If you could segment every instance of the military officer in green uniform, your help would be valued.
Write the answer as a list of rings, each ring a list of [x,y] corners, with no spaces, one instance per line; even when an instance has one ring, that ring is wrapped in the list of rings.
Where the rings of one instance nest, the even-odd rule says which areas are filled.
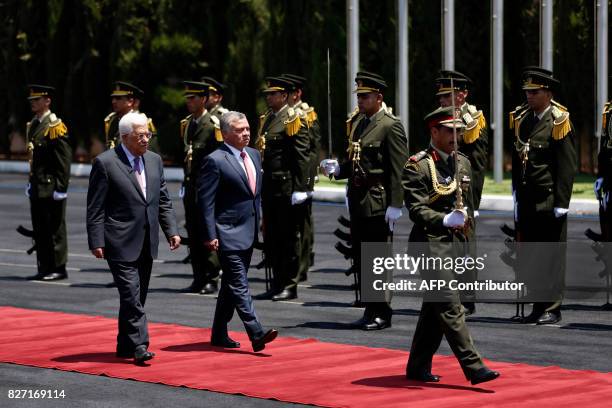
[[[317,114],[314,107],[303,101],[302,98],[306,78],[295,74],[284,74],[281,76],[291,81],[293,85],[293,89],[289,94],[289,106],[293,107],[299,115],[301,120],[307,124],[310,141],[310,172],[307,183],[309,198],[299,207],[303,210],[300,219],[299,229],[301,238],[301,249],[299,275],[299,281],[306,281],[309,268],[314,262],[314,229],[312,213],[312,197],[314,190],[314,186],[317,181],[321,135],[320,125]]]
[[[612,101],[605,104],[602,117],[602,131],[599,145],[597,178],[593,188],[600,205],[599,211],[601,230],[601,240],[605,242],[612,242],[612,203],[610,200],[610,191],[612,191]]]
[[[527,102],[510,113],[510,125],[514,132],[514,145],[512,163],[512,185],[515,202],[515,218],[517,229],[517,240],[521,242],[565,242],[567,238],[567,217],[575,174],[577,170],[577,157],[574,145],[573,127],[570,121],[567,109],[553,100],[553,92],[560,84],[551,71],[537,67],[528,67],[523,71],[522,80]],[[546,273],[550,295],[556,298],[549,301],[534,303],[532,313],[524,319],[524,323],[553,324],[561,320],[561,303],[563,292],[565,269],[565,253],[558,257],[550,257],[550,268],[542,267],[543,261],[536,249],[531,258],[537,261],[537,267],[529,268],[528,253],[524,252],[519,264],[528,266],[523,269],[529,275]]]
[[[29,100],[34,117],[27,125],[26,134],[30,165],[29,182],[26,192],[30,199],[33,235],[36,246],[38,273],[30,279],[47,281],[65,279],[67,275],[66,268],[68,248],[65,217],[67,192],[69,182],[72,151],[68,141],[68,131],[65,123],[50,111],[50,104],[55,91],[53,87],[41,85],[29,85]]]
[[[210,114],[215,116],[220,119],[222,115],[229,111],[222,106],[222,102],[226,86],[222,83],[218,81],[214,78],[209,76],[205,76],[201,78],[202,82],[209,84],[209,96],[207,100],[206,107]]]
[[[333,175],[337,179],[348,179],[348,187],[347,194],[351,226],[352,248],[356,249],[354,253],[354,266],[360,278],[361,268],[361,255],[360,250],[362,242],[387,242],[391,239],[394,225],[402,214],[403,192],[401,184],[402,170],[408,158],[406,133],[400,120],[383,107],[383,94],[387,87],[385,80],[377,74],[366,72],[358,72],[355,79],[358,108],[347,122],[349,160],[339,165],[333,158],[321,161],[321,167],[325,175]],[[366,302],[364,316],[353,324],[364,330],[380,330],[391,326],[392,310],[388,302]]]
[[[277,301],[297,298],[297,289],[301,243],[299,227],[299,216],[303,211],[298,207],[308,199],[308,178],[310,174],[310,140],[307,126],[296,110],[288,105],[288,95],[293,86],[288,80],[280,77],[268,77],[266,87],[263,91],[269,110],[260,117],[260,125],[255,145],[262,154],[263,177],[262,194],[264,249],[266,260],[271,267],[273,278],[271,289],[257,297]]]
[[[465,126],[463,134],[459,141],[459,151],[467,156],[470,161],[472,172],[471,184],[473,193],[475,218],[477,218],[484,184],[485,174],[489,160],[488,151],[488,134],[486,121],[483,112],[467,101],[472,83],[471,79],[460,72],[449,70],[442,70],[439,77],[436,81],[436,94],[441,107],[455,106]],[[461,292],[462,302],[466,309],[466,314],[470,315],[475,313],[474,293]],[[474,271],[470,271],[460,277],[469,281],[477,279]]]
[[[187,292],[208,294],[216,292],[220,265],[217,253],[209,250],[203,246],[203,239],[198,227],[200,223],[199,219],[200,215],[196,205],[196,182],[199,176],[204,158],[218,148],[222,143],[219,118],[210,114],[205,107],[209,93],[209,83],[190,81],[184,81],[184,94],[189,115],[180,122],[180,134],[185,146],[184,173],[184,180],[180,195],[184,201],[186,228],[188,233],[190,254],[193,273],[193,283],[183,291]]]
[[[455,149],[454,127],[461,133],[465,125],[451,107],[440,107],[426,116],[425,121],[431,135],[431,146],[425,151],[420,152],[410,158],[404,166],[402,183],[410,219],[414,222],[409,238],[409,243],[432,243],[428,256],[445,257],[449,255],[462,256],[466,254],[454,254],[452,243],[456,241],[465,242],[474,238],[470,230],[473,220],[473,191],[471,187],[472,174],[469,158]],[[431,373],[433,357],[439,346],[443,336],[445,336],[467,379],[476,384],[495,379],[500,374],[487,368],[475,348],[465,322],[465,309],[461,304],[458,291],[449,289],[441,292],[437,296],[424,299],[412,344],[405,376],[410,380],[428,382],[439,382],[439,377]],[[422,279],[455,279],[451,271],[421,271]],[[457,190],[459,186],[462,202],[458,203]]]
[[[112,111],[104,120],[104,128],[105,140],[107,148],[111,149],[121,142],[120,141],[118,126],[120,120],[122,116],[132,111],[134,107],[134,96],[137,88],[133,85],[129,83],[121,81],[115,81],[111,97]]]

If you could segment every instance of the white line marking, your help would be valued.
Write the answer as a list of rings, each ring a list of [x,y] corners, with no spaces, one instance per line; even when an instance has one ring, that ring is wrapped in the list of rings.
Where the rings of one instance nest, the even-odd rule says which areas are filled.
[[[0,253],[4,252],[5,253],[13,253],[31,256],[27,254],[25,250],[20,250],[4,248],[0,248]],[[91,254],[84,254],[72,253],[68,253],[69,258],[70,257],[77,258],[82,258],[97,259]],[[162,260],[156,259],[152,261],[155,263],[163,263],[166,261]]]
[[[0,266],[22,267],[31,268],[37,268],[37,265],[28,264],[24,264],[6,263],[0,262]],[[82,270],[79,268],[66,267],[66,270],[69,271],[75,271],[77,272]]]

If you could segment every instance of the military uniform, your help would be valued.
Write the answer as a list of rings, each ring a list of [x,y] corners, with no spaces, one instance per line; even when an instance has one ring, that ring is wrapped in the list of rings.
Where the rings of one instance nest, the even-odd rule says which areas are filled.
[[[464,243],[474,239],[470,229],[473,224],[473,211],[474,207],[471,166],[468,157],[459,152],[455,165],[455,157],[433,147],[411,157],[404,167],[402,184],[405,194],[405,203],[414,225],[410,233],[409,242],[418,243],[432,243],[428,256],[444,257],[449,256],[465,256],[465,253],[459,253],[451,244],[458,241]],[[439,346],[444,335],[458,360],[465,375],[473,384],[495,379],[499,374],[486,368],[479,353],[475,348],[465,322],[465,309],[461,304],[458,291],[448,289],[440,293],[439,299],[424,299],[415,332],[406,371],[407,378],[419,381],[436,382],[440,379],[431,373],[433,357]],[[436,109],[425,118],[430,128],[439,126],[463,128],[463,124],[450,107]],[[446,218],[456,207],[467,207],[464,228],[454,229],[447,226]],[[422,279],[456,279],[456,275],[449,271],[421,271]],[[460,186],[463,203],[456,204],[458,184]]]
[[[612,191],[612,102],[607,102],[604,108],[602,119],[602,132],[599,145],[597,178],[598,178],[595,188],[597,197],[600,202],[600,210],[599,210],[602,240],[606,242],[612,241],[612,203],[610,199],[610,191]]]
[[[122,115],[112,112],[104,118],[104,129],[105,141],[108,149],[112,149],[121,142],[118,125]],[[114,88],[111,94],[111,98],[124,96],[141,100],[144,96],[144,91],[132,84],[121,81],[115,81]],[[148,117],[148,130],[152,133],[152,137],[149,141],[149,150],[159,153],[159,144],[157,140],[157,131],[152,119]],[[138,110],[133,109],[132,111],[138,113]]]
[[[220,82],[213,78],[208,76],[202,77],[202,82],[209,84],[209,93],[216,93],[222,96],[226,87],[226,86]],[[208,108],[209,114],[216,116],[219,120],[221,117],[224,113],[228,112],[228,109],[224,108],[220,102],[215,105]]]
[[[67,262],[67,238],[65,217],[66,207],[66,197],[70,175],[70,165],[72,158],[72,151],[68,141],[68,131],[66,125],[53,113],[47,111],[40,120],[36,117],[27,124],[27,144],[30,157],[29,190],[33,231],[33,236],[36,246],[38,273],[33,279],[53,280],[67,277],[65,266]],[[30,85],[30,99],[53,96],[54,88],[38,85]]]
[[[310,154],[310,172],[308,176],[307,182],[308,188],[307,190],[311,195],[314,191],[314,186],[317,180],[321,137],[321,132],[320,125],[317,114],[314,107],[305,102],[298,100],[293,107],[299,116],[302,122],[306,123],[310,142],[309,150]],[[312,214],[312,197],[311,197],[301,204],[302,214],[299,216],[298,227],[301,239],[301,251],[299,263],[299,281],[306,281],[309,268],[314,262],[314,222]],[[303,89],[306,78],[297,75],[289,74],[283,74],[284,77],[291,81],[296,89]]]
[[[488,134],[486,121],[483,112],[465,101],[461,106],[455,106],[465,127],[463,134],[459,139],[459,151],[469,158],[472,171],[471,182],[472,195],[474,202],[474,212],[479,210],[488,161]],[[470,78],[460,72],[447,70],[442,70],[439,77],[436,81],[437,91],[436,95],[439,97],[443,95],[454,97],[457,92],[469,92],[472,82]],[[473,314],[475,310],[475,294],[471,292],[462,292],[461,297],[468,314]],[[471,270],[461,275],[460,280],[473,281],[477,279],[476,270]]]
[[[259,297],[268,298],[274,294],[273,300],[291,299],[297,296],[298,273],[301,250],[301,240],[299,228],[302,211],[299,205],[293,206],[292,199],[295,192],[308,192],[308,179],[311,171],[310,152],[310,140],[307,125],[295,109],[287,105],[275,113],[271,110],[260,116],[260,125],[255,145],[261,153],[263,161],[263,175],[262,196],[264,249],[266,261],[272,270],[273,279],[271,291]],[[293,84],[283,79],[268,77],[266,92],[287,92]]]
[[[523,242],[565,242],[567,237],[567,217],[575,174],[577,170],[577,159],[574,143],[573,127],[566,108],[552,100],[550,105],[539,116],[526,104],[519,107],[510,114],[510,125],[514,132],[515,140],[512,159],[512,184],[516,202],[517,240]],[[522,269],[531,275],[537,272],[548,273],[550,288],[557,291],[556,300],[534,303],[534,309],[531,315],[526,318],[525,322],[544,324],[557,322],[561,316],[560,309],[565,273],[565,254],[559,266],[558,259],[551,259],[549,271],[543,271],[542,260],[538,259],[537,266],[530,268],[526,266]],[[523,89],[527,91],[540,89],[549,90],[558,85],[551,72],[540,68],[527,68],[523,74]],[[529,261],[524,253],[520,265],[529,265]],[[533,259],[541,258],[540,254],[534,252]]]
[[[348,179],[347,195],[351,226],[351,236],[354,259],[354,269],[357,273],[359,288],[361,284],[361,242],[387,242],[393,238],[385,217],[389,207],[401,208],[403,203],[403,193],[401,185],[402,169],[408,158],[407,147],[407,138],[401,121],[382,106],[379,111],[370,117],[355,110],[347,122],[348,148],[349,160],[340,165],[339,173],[335,175],[336,179]],[[392,310],[388,302],[366,302],[364,316],[356,324],[366,330],[382,329],[391,325]],[[381,93],[386,87],[385,81],[376,74],[361,72],[356,76],[356,93]]]
[[[203,245],[204,241],[198,227],[200,214],[196,204],[196,183],[201,170],[204,158],[218,148],[223,142],[220,130],[218,118],[205,111],[201,117],[195,119],[192,114],[180,121],[180,132],[185,148],[183,195],[183,200],[185,212],[186,229],[188,233],[188,240],[194,280],[188,291],[197,292],[205,288],[209,292],[216,290],[220,265],[217,253],[206,249]],[[197,82],[185,81],[185,96],[196,95],[206,95],[208,91],[208,84]]]

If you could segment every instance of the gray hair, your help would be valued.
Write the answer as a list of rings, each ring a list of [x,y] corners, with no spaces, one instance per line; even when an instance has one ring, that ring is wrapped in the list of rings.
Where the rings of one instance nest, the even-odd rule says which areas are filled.
[[[231,132],[232,128],[231,124],[235,121],[239,120],[246,119],[246,115],[240,112],[234,111],[228,111],[221,116],[220,121],[220,126],[221,132],[226,134]]]
[[[148,120],[147,116],[143,113],[138,113],[132,111],[122,116],[119,122],[119,133],[121,136],[128,135],[133,132],[135,126],[148,126]]]

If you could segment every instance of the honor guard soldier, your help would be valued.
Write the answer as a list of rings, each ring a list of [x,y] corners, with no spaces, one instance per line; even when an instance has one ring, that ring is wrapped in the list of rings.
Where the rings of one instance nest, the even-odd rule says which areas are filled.
[[[72,151],[68,141],[68,131],[65,123],[50,111],[50,105],[55,91],[53,87],[41,85],[29,85],[29,100],[34,117],[27,125],[26,133],[30,167],[29,182],[26,193],[30,199],[33,236],[36,248],[38,273],[30,279],[47,281],[65,279],[67,275],[66,268],[68,248],[65,217],[67,192],[69,182]]]
[[[428,256],[446,257],[452,251],[451,243],[457,240],[464,242],[471,240],[470,226],[473,221],[473,203],[471,183],[472,173],[469,159],[455,148],[453,127],[460,133],[465,126],[452,107],[440,107],[426,116],[425,120],[431,136],[431,147],[411,157],[404,166],[402,183],[405,193],[405,202],[410,218],[414,223],[409,238],[410,243],[434,243]],[[424,299],[415,331],[406,371],[406,379],[424,382],[439,382],[439,377],[431,373],[433,357],[439,346],[443,336],[445,336],[467,379],[476,384],[492,380],[498,377],[498,373],[487,368],[475,348],[465,322],[465,309],[460,303],[458,291],[448,289],[435,298]],[[444,271],[435,271],[436,279],[454,279],[443,275]],[[459,199],[457,192],[459,186],[462,203],[456,203]],[[421,276],[424,282],[433,276]]]
[[[270,290],[256,297],[260,299],[287,300],[296,298],[301,250],[298,215],[302,213],[302,209],[298,207],[308,199],[308,180],[310,173],[310,140],[307,125],[298,112],[288,104],[288,95],[294,85],[286,79],[279,77],[267,77],[267,87],[263,90],[269,110],[260,117],[260,125],[255,145],[262,155],[263,167],[262,206],[263,210],[264,250],[266,259],[272,270],[273,280]]]
[[[510,126],[514,133],[514,145],[512,163],[512,185],[515,202],[515,214],[517,242],[565,242],[567,237],[567,217],[575,174],[577,170],[577,157],[574,145],[574,133],[567,109],[553,100],[553,93],[560,84],[551,71],[537,67],[526,67],[522,76],[523,81],[522,88],[525,91],[527,102],[510,113]],[[534,303],[532,313],[523,320],[525,323],[554,324],[561,320],[561,305],[565,272],[565,254],[557,259],[550,259],[551,266],[546,273],[549,287],[554,290],[556,299]],[[526,269],[527,275],[542,271],[542,259],[538,259],[537,267]],[[536,251],[533,258],[541,258],[541,254]],[[524,258],[521,264],[528,265]],[[552,265],[559,261],[561,265]]]
[[[463,134],[459,141],[458,150],[467,156],[470,161],[472,172],[471,184],[474,202],[474,214],[477,219],[488,162],[488,134],[486,121],[483,112],[467,101],[472,84],[471,79],[460,72],[448,70],[442,70],[439,77],[436,81],[436,94],[441,107],[455,106],[465,126]],[[466,309],[466,314],[470,315],[476,312],[473,293],[462,292],[462,302]],[[476,280],[475,273],[465,273],[461,278],[470,281]]]
[[[202,82],[184,81],[184,94],[189,115],[180,122],[180,132],[185,148],[184,171],[184,180],[180,195],[184,201],[186,228],[188,235],[188,241],[193,274],[193,281],[191,285],[183,290],[186,292],[210,294],[216,292],[220,265],[217,253],[208,249],[203,246],[203,239],[199,230],[201,216],[196,205],[196,182],[200,173],[204,158],[218,148],[223,142],[220,129],[220,120],[215,116],[210,114],[205,107],[209,93],[209,84]]]
[[[206,76],[202,77],[201,81],[209,84],[209,95],[207,100],[206,107],[210,114],[215,116],[219,119],[221,119],[221,116],[229,110],[225,108],[221,104],[223,99],[226,86],[212,77]]]
[[[138,88],[129,83],[121,81],[115,81],[112,93],[111,94],[112,111],[104,120],[104,126],[105,140],[107,148],[111,149],[120,143],[120,139],[118,125],[121,117],[130,112],[134,109],[135,94]]]
[[[610,200],[610,192],[612,189],[612,102],[607,102],[604,108],[602,120],[602,131],[599,146],[597,179],[594,185],[595,194],[600,204],[600,210],[601,240],[605,242],[612,242],[612,208]]]
[[[302,220],[299,227],[301,238],[301,244],[302,252],[300,256],[300,260],[299,281],[306,281],[309,268],[314,262],[314,232],[312,212],[312,196],[314,192],[314,186],[317,181],[321,135],[320,125],[315,108],[302,100],[304,86],[306,82],[306,78],[298,75],[290,74],[284,74],[281,76],[291,81],[293,85],[293,89],[289,94],[289,105],[294,108],[303,122],[304,120],[308,128],[310,143],[309,151],[310,153],[310,172],[307,180],[309,197],[301,206],[303,213]]]
[[[337,179],[348,179],[347,195],[351,226],[352,248],[354,248],[354,267],[359,277],[358,287],[361,283],[361,242],[387,242],[391,240],[394,224],[402,214],[403,192],[401,184],[402,170],[408,158],[406,133],[400,120],[383,107],[383,94],[388,86],[380,75],[367,72],[358,72],[355,79],[358,108],[347,121],[348,148],[349,160],[339,165],[336,160],[328,159],[322,161],[321,166],[325,175],[333,175]],[[392,310],[388,302],[366,302],[364,316],[353,324],[364,330],[377,330],[391,327]]]

